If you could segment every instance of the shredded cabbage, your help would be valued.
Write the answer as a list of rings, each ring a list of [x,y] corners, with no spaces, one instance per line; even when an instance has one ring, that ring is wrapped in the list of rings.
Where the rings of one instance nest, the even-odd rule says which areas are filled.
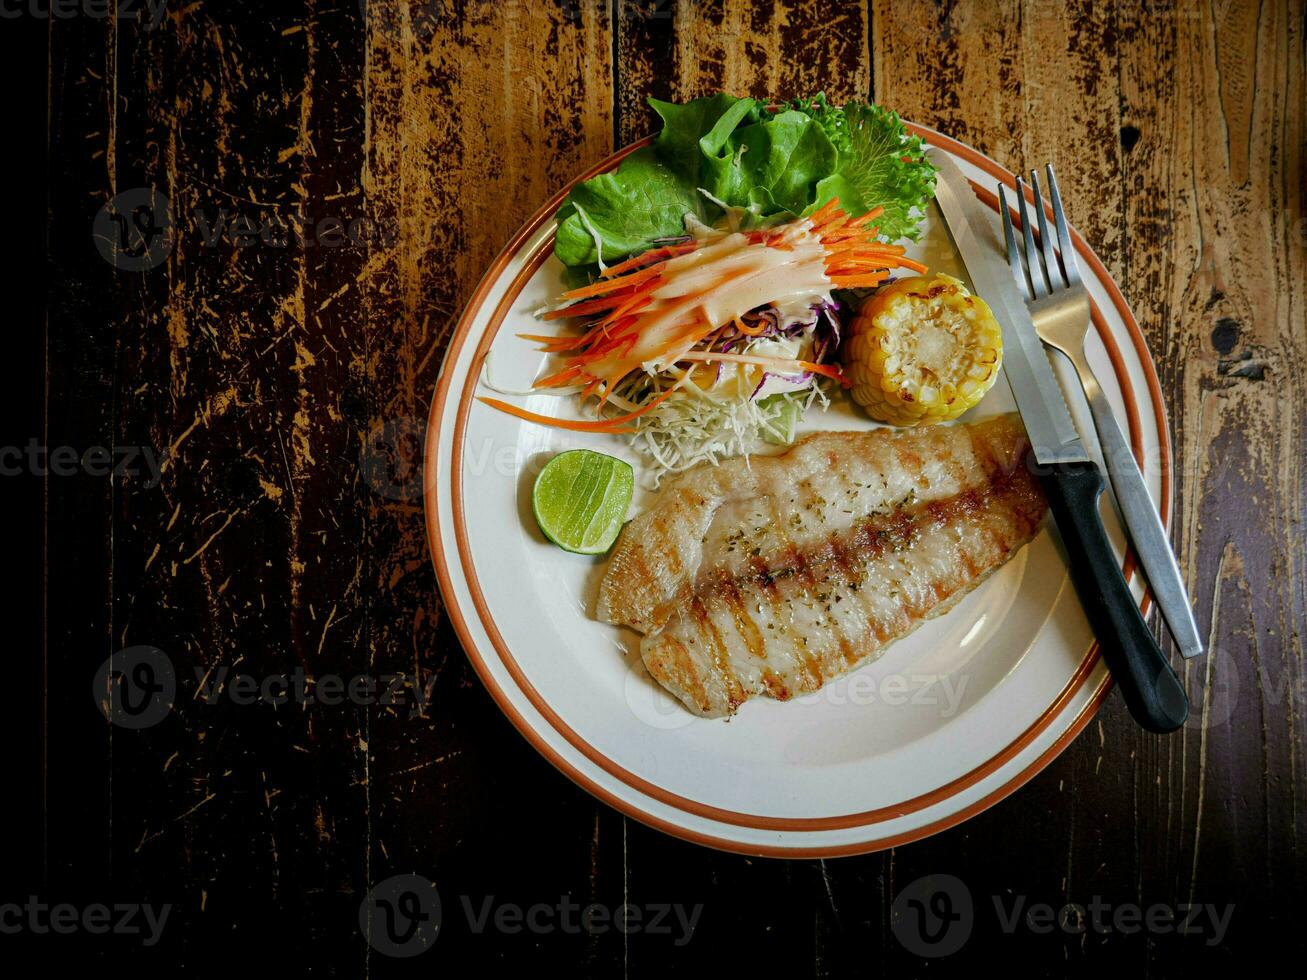
[[[812,375],[797,380],[774,375],[765,376],[767,395],[757,397],[764,385],[753,372],[737,370],[734,365],[715,365],[709,368],[685,369],[674,367],[632,375],[615,390],[609,402],[623,411],[634,411],[676,386],[678,391],[632,424],[631,446],[652,460],[653,485],[656,489],[665,475],[684,471],[704,462],[714,465],[723,459],[756,451],[759,441],[786,446],[794,440],[796,424],[815,403],[823,410],[830,404],[820,377]]]

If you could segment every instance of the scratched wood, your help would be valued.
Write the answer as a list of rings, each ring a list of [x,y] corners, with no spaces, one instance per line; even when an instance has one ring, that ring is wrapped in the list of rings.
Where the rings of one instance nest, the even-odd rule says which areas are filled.
[[[445,900],[445,930],[420,965],[458,971],[571,967],[586,976],[699,976],[711,969],[767,969],[819,976],[923,972],[889,930],[889,905],[902,886],[927,873],[957,874],[985,906],[967,947],[930,968],[960,971],[1000,960],[1021,975],[1059,976],[1111,969],[1169,977],[1239,962],[1266,943],[1302,944],[1293,911],[1304,898],[1304,699],[1301,638],[1307,606],[1303,543],[1307,328],[1303,4],[994,2],[908,3],[439,2],[315,0],[277,4],[196,2],[169,8],[158,28],[77,18],[50,24],[51,295],[46,443],[168,449],[162,476],[49,484],[46,628],[50,684],[45,861],[52,896],[174,903],[169,929],[139,962],[203,976],[260,963],[329,976],[387,975],[404,963],[371,953],[357,930],[358,902],[371,883],[410,870],[432,878]],[[1073,219],[1125,288],[1158,362],[1175,440],[1176,542],[1213,654],[1183,669],[1197,709],[1193,726],[1165,740],[1138,732],[1115,697],[1064,755],[1013,797],[953,831],[889,853],[822,863],[754,860],[697,849],[622,818],[562,778],[511,728],[475,678],[444,615],[427,553],[418,480],[420,430],[452,325],[487,264],[520,223],[570,176],[652,128],[646,97],[683,99],[721,90],[780,99],[824,89],[832,99],[871,97],[977,147],[1013,169],[1054,161]],[[1194,936],[1003,935],[986,903],[991,894],[1047,902],[1236,903],[1230,934],[1213,949]],[[458,900],[553,904],[565,893],[579,903],[704,903],[696,938],[682,949],[665,936],[473,932]],[[87,707],[90,676],[109,653],[142,643],[164,649],[178,670],[181,698],[167,719],[143,733],[110,728]],[[415,677],[406,705],[209,705],[200,687],[239,670],[261,677],[299,669],[311,675]],[[184,220],[167,260],[144,272],[115,271],[96,254],[86,230],[105,200],[141,186],[161,190]],[[312,228],[304,244],[270,245],[256,231],[301,214]],[[224,215],[257,229],[245,246],[208,235]],[[104,960],[128,947],[82,939],[77,950]]]
[[[1305,208],[1303,10],[1229,3],[1196,9],[1169,25],[1140,17],[1123,33],[1122,82],[1127,123],[1141,134],[1126,163],[1127,227],[1139,229],[1138,247],[1131,249],[1127,283],[1147,326],[1170,399],[1181,472],[1177,505],[1177,539],[1213,655],[1187,667],[1189,685],[1228,692],[1203,709],[1217,720],[1191,733],[1182,755],[1156,759],[1158,774],[1176,787],[1169,796],[1178,818],[1173,848],[1188,870],[1179,883],[1197,891],[1243,875],[1270,891],[1302,885],[1303,759],[1304,475],[1307,321],[1302,298],[1307,269]],[[1175,85],[1157,86],[1149,39],[1174,50]]]

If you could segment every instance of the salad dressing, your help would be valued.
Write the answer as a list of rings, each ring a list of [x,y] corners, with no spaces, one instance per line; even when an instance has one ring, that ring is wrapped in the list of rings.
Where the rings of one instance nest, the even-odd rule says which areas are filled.
[[[698,342],[697,329],[706,323],[716,330],[757,309],[771,305],[783,321],[812,320],[812,308],[828,298],[832,285],[825,272],[826,252],[807,221],[797,223],[784,233],[782,247],[760,247],[747,234],[729,233],[691,252],[667,260],[659,277],[662,284],[650,292],[650,302],[640,311],[644,323],[638,340],[626,354],[613,356],[595,364],[591,371],[602,377],[620,377],[638,365],[651,374],[671,365]],[[668,350],[666,345],[684,334],[684,342]]]

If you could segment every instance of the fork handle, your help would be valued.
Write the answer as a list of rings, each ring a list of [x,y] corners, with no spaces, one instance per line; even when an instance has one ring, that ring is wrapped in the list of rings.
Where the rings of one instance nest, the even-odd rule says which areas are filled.
[[[1100,469],[1091,461],[1052,465],[1039,475],[1066,549],[1071,577],[1103,655],[1134,719],[1147,730],[1160,733],[1172,732],[1184,724],[1190,710],[1186,693],[1145,621],[1129,589],[1105,529],[1098,506],[1105,485]]]
[[[1203,653],[1203,645],[1190,599],[1173,550],[1134,457],[1108,400],[1089,365],[1081,359],[1072,358],[1087,397],[1117,503],[1150,589],[1176,644],[1186,659]]]

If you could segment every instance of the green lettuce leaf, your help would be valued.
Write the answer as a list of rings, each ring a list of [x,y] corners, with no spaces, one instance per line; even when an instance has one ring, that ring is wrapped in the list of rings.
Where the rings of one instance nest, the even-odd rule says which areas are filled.
[[[683,105],[652,99],[647,100],[663,121],[663,127],[655,142],[656,154],[664,163],[694,187],[700,186],[703,157],[715,153],[726,144],[732,132],[744,122],[756,122],[761,109],[756,101],[748,98],[740,99],[724,94],[694,99]]]
[[[833,108],[821,93],[773,111],[757,100],[721,94],[678,104],[649,99],[664,124],[653,146],[629,155],[614,172],[594,177],[575,188],[558,214],[559,227],[555,248],[556,256],[571,269],[614,262],[652,246],[657,240],[683,235],[687,213],[706,223],[719,218],[722,206],[742,209],[755,218],[810,213],[835,196],[845,211],[857,215],[878,206],[884,209],[878,223],[882,239],[916,238],[926,202],[933,196],[936,170],[924,155],[923,140],[910,134],[895,112],[861,102]]]
[[[559,226],[555,243],[555,255],[567,266],[591,266],[601,258],[599,250],[601,240],[603,262],[608,263],[650,247],[655,240],[684,234],[684,218],[688,212],[703,220],[708,218],[706,203],[693,184],[688,183],[660,161],[652,148],[645,147],[627,156],[615,171],[599,175],[578,185],[558,213]]]
[[[663,120],[663,128],[653,148],[644,148],[628,156],[614,172],[597,176],[576,187],[558,213],[559,228],[555,244],[555,254],[567,267],[592,266],[601,258],[607,264],[652,247],[656,240],[685,234],[685,214],[694,214],[700,221],[714,220],[721,211],[699,192],[703,152],[700,146],[702,140],[726,139],[741,121],[759,117],[758,102],[722,94],[679,105],[654,99],[648,101]]]
[[[908,133],[897,113],[879,106],[860,103],[851,103],[838,111],[842,117],[840,139],[848,142],[840,150],[835,172],[818,182],[812,209],[837,196],[844,211],[856,215],[880,205],[885,211],[876,221],[881,239],[893,242],[904,237],[916,240],[926,204],[934,195],[936,168],[926,159],[923,140]]]
[[[823,130],[815,121],[802,113],[790,111],[778,114],[765,121],[734,129],[725,139],[717,139],[717,129],[701,140],[703,188],[728,205],[744,207],[755,206],[763,216],[785,211],[798,215],[812,202],[818,181],[833,171],[837,157],[836,150]]]

